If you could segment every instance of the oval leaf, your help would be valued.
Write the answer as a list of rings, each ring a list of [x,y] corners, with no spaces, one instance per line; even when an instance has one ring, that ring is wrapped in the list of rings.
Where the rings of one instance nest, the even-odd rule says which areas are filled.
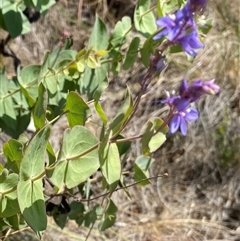
[[[153,33],[157,30],[157,26],[155,22],[155,18],[153,12],[149,11],[150,5],[150,0],[139,0],[135,9],[134,14],[134,21],[136,29],[140,32],[146,37],[147,37]]]
[[[85,122],[90,115],[90,110],[88,106],[85,102],[81,97],[80,95],[79,95],[75,92],[70,92],[67,96],[66,103],[66,107],[65,105],[64,111],[68,111],[67,116],[70,127],[74,127],[76,125],[84,125],[85,123]]]
[[[17,190],[18,200],[21,212],[25,220],[32,229],[37,232],[44,231],[46,228],[47,224],[47,220],[46,211],[43,193],[42,183],[42,179],[40,179],[33,182],[30,180],[25,181],[23,180],[19,181],[17,188]]]
[[[59,191],[63,190],[65,187],[72,188],[85,181],[98,169],[100,165],[99,162],[97,148],[93,150],[82,156],[80,154],[96,145],[98,141],[94,135],[90,131],[84,127],[80,126],[76,126],[72,129],[66,129],[64,133],[63,142],[60,154],[58,158],[58,162],[53,170],[48,170],[47,173],[53,183],[60,189]]]
[[[127,70],[128,69],[133,65],[137,58],[138,54],[138,50],[140,42],[140,41],[139,37],[135,37],[130,44],[125,58],[123,64],[123,69]]]
[[[45,128],[40,131],[33,137],[28,146],[24,154],[24,156],[21,162],[20,169],[20,180],[25,180],[25,181],[33,178],[39,175],[44,171],[45,155],[46,148],[48,143],[48,139],[50,134],[50,128],[51,127],[47,126]]]

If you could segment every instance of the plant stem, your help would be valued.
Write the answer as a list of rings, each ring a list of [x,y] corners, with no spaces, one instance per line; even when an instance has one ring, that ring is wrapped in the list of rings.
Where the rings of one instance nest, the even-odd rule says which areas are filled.
[[[3,196],[10,193],[15,191],[17,188],[17,186],[15,186],[5,191],[1,192],[0,192]]]
[[[151,177],[143,179],[139,181],[133,183],[126,186],[117,188],[113,191],[109,191],[96,197],[89,199],[81,199],[78,201],[89,201],[87,202],[95,200],[101,197],[105,197],[107,195],[112,194],[110,193],[114,192],[124,189],[134,186],[140,183],[148,180],[148,181],[156,178],[163,177],[168,177],[168,173],[164,173],[164,174]]]
[[[43,172],[36,176],[32,178],[31,179],[32,183],[33,182],[40,179],[45,176],[46,172],[45,169]]]
[[[77,159],[87,154],[96,149],[97,149],[100,144],[100,142],[98,142],[98,143],[91,147],[85,151],[77,155],[70,157],[66,159],[68,161]]]

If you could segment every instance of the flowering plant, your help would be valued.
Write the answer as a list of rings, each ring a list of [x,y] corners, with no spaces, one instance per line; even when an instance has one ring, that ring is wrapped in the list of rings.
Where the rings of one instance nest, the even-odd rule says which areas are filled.
[[[30,65],[18,70],[16,76],[9,80],[5,68],[1,68],[0,97],[0,121],[1,129],[16,139],[11,139],[3,145],[3,152],[6,162],[0,166],[1,175],[0,182],[0,231],[4,232],[8,229],[17,230],[25,226],[30,226],[40,238],[47,226],[47,214],[53,216],[57,224],[63,229],[68,219],[75,220],[78,225],[91,227],[99,220],[99,230],[104,230],[112,226],[116,219],[117,208],[111,197],[112,193],[121,189],[126,191],[127,187],[138,184],[143,186],[149,184],[149,168],[152,162],[152,155],[165,141],[168,132],[173,133],[180,129],[183,135],[187,135],[187,123],[197,120],[199,113],[190,105],[206,94],[215,94],[219,93],[219,87],[213,80],[207,81],[197,80],[188,85],[186,79],[181,83],[178,95],[170,95],[166,90],[167,98],[162,102],[169,105],[170,110],[165,120],[158,118],[152,118],[146,123],[146,127],[142,133],[131,136],[124,136],[124,131],[132,120],[139,106],[142,96],[147,90],[153,78],[157,76],[165,67],[165,54],[173,54],[182,50],[170,49],[174,46],[179,46],[189,55],[193,57],[197,55],[196,49],[203,48],[201,33],[197,29],[197,17],[206,4],[207,0],[189,0],[185,3],[181,1],[171,1],[167,6],[164,0],[158,0],[157,6],[150,8],[150,0],[139,0],[134,11],[134,24],[129,17],[123,17],[116,25],[110,37],[103,21],[97,16],[87,46],[79,51],[71,50],[71,37],[66,32],[62,37],[60,45],[54,50],[46,53],[43,63],[35,65]],[[126,95],[121,106],[115,116],[110,120],[101,103],[101,97],[108,84],[109,73],[118,75],[122,68],[126,70],[132,67],[137,57],[148,71],[143,79],[139,81],[140,90],[136,97],[132,95],[130,89],[126,87]],[[141,138],[142,148],[142,155],[137,158],[134,163],[134,184],[125,185],[121,161],[121,156],[126,153],[131,146],[131,142]],[[69,127],[64,131],[61,149],[55,153],[49,140],[52,125],[64,114],[67,118]],[[91,176],[95,174],[99,169],[101,173],[102,192],[101,196],[91,196]],[[96,137],[86,126],[87,120],[91,118],[91,114],[93,110],[97,113],[101,129],[100,135]],[[36,131],[31,139],[24,139],[20,136],[27,127],[32,117]],[[133,27],[145,38],[140,38],[134,33],[133,39],[129,41]],[[90,205],[91,201],[97,199],[102,199],[101,204]],[[56,205],[53,200],[56,196],[61,198],[60,204]],[[122,49],[125,44],[129,44],[127,52]],[[153,10],[157,9],[158,18],[155,17]],[[173,12],[176,7],[181,10]],[[47,186],[51,187],[49,192]]]

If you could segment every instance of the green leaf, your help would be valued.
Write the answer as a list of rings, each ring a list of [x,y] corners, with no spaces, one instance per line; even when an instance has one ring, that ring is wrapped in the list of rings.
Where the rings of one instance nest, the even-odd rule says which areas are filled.
[[[40,130],[31,140],[28,146],[27,147],[20,165],[20,180],[24,181],[29,180],[30,180],[43,173],[44,169],[45,157],[45,153],[48,142],[48,140],[50,133],[50,128],[51,127],[47,126],[46,127]]]
[[[54,162],[55,164],[56,158],[56,157],[52,147],[50,143],[51,142],[48,142],[47,147],[47,152],[49,161],[48,166],[51,166]]]
[[[70,208],[71,210],[69,214],[69,219],[74,220],[76,220],[76,223],[78,219],[83,217],[85,209],[84,205],[80,202],[74,201],[72,203],[71,201]]]
[[[100,98],[105,89],[108,87],[108,79],[107,77],[104,79],[103,80],[101,83],[100,82],[96,90],[94,91],[93,96],[93,97],[95,101],[99,101]]]
[[[208,34],[211,29],[213,25],[213,20],[211,19],[198,18],[198,31],[199,33],[203,33],[204,35]]]
[[[3,1],[1,1],[3,18],[7,30],[13,39],[14,38],[22,34],[22,25],[23,23],[20,11],[18,11],[17,6],[17,5],[5,0]]]
[[[3,148],[4,153],[5,157],[12,163],[7,163],[10,165],[11,169],[13,168],[12,165],[13,161],[15,163],[17,171],[15,172],[19,171],[20,166],[20,162],[23,156],[23,144],[20,142],[14,139],[10,139],[8,142],[4,143]]]
[[[7,77],[6,74],[5,68],[2,68],[0,71],[0,121],[2,118],[2,120],[6,125],[7,126],[14,130],[16,130],[16,126],[17,124],[16,119],[17,119],[15,111],[13,106],[14,106],[13,100],[11,96],[10,97],[8,92],[9,90],[9,84],[10,82]]]
[[[97,217],[99,206],[97,205],[95,206],[94,207],[94,208],[85,214],[84,215],[83,219],[81,220],[77,220],[80,222],[77,224],[82,225],[85,227],[89,227],[95,223],[97,219]]]
[[[22,69],[19,76],[18,75],[18,80],[21,87],[22,92],[24,95],[27,101],[29,106],[32,107],[34,104],[38,96],[38,78],[41,67],[40,65],[29,65]]]
[[[94,101],[95,110],[96,110],[98,114],[101,118],[105,126],[107,124],[108,120],[108,119],[103,109],[102,108],[101,104],[97,101]]]
[[[66,107],[65,105],[64,111],[68,111],[67,116],[69,124],[70,127],[74,127],[76,125],[85,125],[85,122],[90,115],[91,115],[89,107],[81,97],[80,95],[75,92],[70,92],[67,96],[66,103]]]
[[[143,180],[146,179],[149,177],[149,173],[148,170],[153,161],[151,158],[152,157],[141,156],[139,157],[138,157],[134,164],[134,180],[139,183],[138,184],[139,186],[143,186],[147,185],[151,183],[149,180]]]
[[[66,129],[64,133],[63,143],[58,159],[58,161],[54,169],[47,170],[47,175],[55,185],[59,188],[59,192],[65,189],[66,187],[70,189],[74,187],[87,180],[99,167],[99,161],[98,157],[97,146],[98,141],[96,138],[89,130],[82,126],[75,126],[71,129]],[[95,145],[96,148],[89,152],[85,154],[86,150],[94,147]]]
[[[46,113],[48,102],[48,94],[45,88],[42,83],[41,83],[38,88],[38,98],[34,107],[33,114],[34,126],[35,124],[36,129],[39,129],[44,127],[46,118]]]
[[[117,145],[119,153],[120,156],[124,154],[130,149],[131,145],[131,141],[125,141],[127,142],[117,143]],[[120,135],[119,134],[116,138],[117,140],[124,139],[124,136]]]
[[[105,136],[105,139],[101,144],[99,148],[99,157],[102,173],[106,180],[109,186],[110,191],[111,191],[115,190],[116,186],[117,186],[121,176],[121,166],[119,154],[117,146],[115,143],[109,143],[109,140],[111,136],[111,132],[109,134]]]
[[[183,1],[175,0],[158,0],[158,16],[161,17],[165,15],[170,14],[176,11],[177,10],[181,7],[181,2]]]
[[[61,214],[57,213],[53,213],[55,214],[53,216],[54,220],[58,226],[62,229],[64,228],[67,222],[68,214],[62,213],[64,214],[59,213]]]
[[[19,230],[19,219],[18,214],[16,214],[7,218],[8,223],[10,224],[12,229],[17,230]]]
[[[99,57],[95,56],[95,55],[94,51],[91,51],[91,52],[87,57],[85,61],[88,67],[92,69],[95,69],[101,66]]]
[[[21,13],[22,22],[22,26],[21,35],[23,35],[30,32],[31,30],[31,25],[28,19],[23,13],[21,10],[20,15]]]
[[[9,217],[14,215],[19,212],[19,207],[17,199],[16,191],[16,187],[18,182],[18,175],[14,173],[12,173],[8,175],[8,171],[5,169],[4,169],[0,176],[0,217]]]
[[[37,5],[36,5],[42,15],[45,15],[49,8],[52,6],[56,3],[56,0],[43,0],[39,1],[39,0],[37,1]],[[37,0],[33,0],[33,2],[35,1]]]
[[[149,36],[144,43],[143,47],[140,49],[141,59],[143,63],[146,66],[144,67],[149,67],[150,61],[150,57],[154,50],[153,45],[153,39],[151,34],[150,38]]]
[[[157,3],[157,11],[158,17],[162,17],[163,15],[161,4],[161,0],[158,0]]]
[[[97,16],[96,17],[96,18],[93,29],[90,36],[88,44],[88,48],[94,47],[92,48],[96,51],[100,50],[104,50],[107,49],[108,45],[108,36],[107,29],[103,21]]]
[[[63,71],[66,76],[70,76],[74,79],[78,79],[80,76],[78,67],[78,63],[73,62],[73,63],[69,65],[67,69],[63,69],[65,70]],[[79,67],[81,65],[80,61],[79,63]],[[82,63],[83,67],[83,71],[84,70],[84,66]],[[81,70],[80,72],[82,72]]]
[[[140,41],[139,37],[135,37],[130,44],[126,54],[125,58],[123,62],[123,69],[127,70],[128,69],[134,64],[137,58],[138,54],[138,50],[140,42]]]
[[[169,49],[169,53],[178,53],[183,51],[182,47],[179,45],[172,45]]]
[[[122,46],[126,41],[127,37],[130,33],[131,27],[132,29],[131,22],[131,18],[127,16],[124,16],[121,20],[116,23],[110,43],[111,43],[113,47]]]
[[[84,74],[81,80],[80,81],[80,93],[83,94],[87,94],[89,100],[95,99],[98,100],[99,98],[99,96],[106,87],[107,85],[107,78],[108,68],[109,64],[104,64],[100,67],[102,68],[92,69],[86,66]],[[97,96],[95,92],[99,92],[97,94]],[[96,98],[95,97],[94,95],[96,95]]]
[[[168,126],[162,127],[164,125],[164,121],[159,118],[155,117],[154,116],[147,124],[143,135],[142,142],[142,150],[144,155],[148,155],[150,153],[154,152],[165,142],[166,138],[166,134],[168,131]],[[158,133],[155,132],[158,131]]]
[[[118,112],[111,122],[109,126],[110,129],[113,130],[113,134],[115,134],[121,127],[124,122],[125,122],[132,112],[133,108],[133,101],[131,93],[129,88],[127,88],[126,96],[123,103],[122,104]]]
[[[25,220],[32,229],[36,232],[44,231],[46,228],[47,224],[47,220],[46,211],[43,193],[42,180],[40,179],[33,182],[30,180],[23,180],[23,179],[18,182],[17,190],[18,200],[21,212]]]
[[[134,21],[136,30],[140,32],[146,37],[147,37],[153,33],[157,30],[157,26],[155,22],[155,18],[153,12],[148,10],[151,8],[150,7],[150,0],[139,0],[135,9],[134,14]]]
[[[116,206],[112,200],[110,199],[108,199],[108,203],[106,209],[106,210],[102,218],[102,219],[99,224],[99,230],[102,231],[103,231],[110,227],[114,225],[116,218],[116,213],[118,210]]]

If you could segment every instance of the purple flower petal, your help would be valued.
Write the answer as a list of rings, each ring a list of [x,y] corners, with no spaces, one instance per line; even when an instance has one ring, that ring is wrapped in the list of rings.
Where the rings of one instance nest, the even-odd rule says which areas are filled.
[[[181,39],[180,42],[179,40],[180,44],[185,52],[191,56],[196,56],[197,54],[190,45],[188,41],[184,38],[185,39]]]
[[[203,83],[203,88],[204,92],[211,95],[215,95],[215,94],[219,93],[220,89],[220,87],[216,84],[214,83],[215,79],[209,81],[207,81]]]
[[[167,16],[160,18],[156,20],[156,22],[157,26],[161,28],[162,27],[171,27],[175,26],[175,22],[174,21],[171,17]]]
[[[187,80],[185,79],[183,79],[182,83],[179,89],[179,92],[181,96],[187,91],[188,87]]]
[[[191,107],[189,108],[185,111],[185,117],[184,117],[187,122],[192,122],[198,119],[199,115],[197,110],[194,108]]]
[[[173,134],[174,133],[179,129],[180,122],[180,118],[182,118],[178,115],[174,115],[169,124],[169,132]]]
[[[168,34],[168,30],[167,29],[163,29],[160,33],[156,34],[153,38],[153,40],[157,40],[160,39]]]
[[[180,128],[181,132],[185,137],[187,134],[187,125],[185,120],[182,116],[180,123]]]
[[[193,31],[189,36],[189,44],[192,48],[196,49],[204,47],[204,46],[200,40],[199,41],[199,37],[197,31]]]
[[[176,108],[178,111],[182,111],[186,109],[186,108],[189,104],[190,103],[189,100],[190,99],[184,98],[180,99],[178,99],[174,101],[174,104]]]

